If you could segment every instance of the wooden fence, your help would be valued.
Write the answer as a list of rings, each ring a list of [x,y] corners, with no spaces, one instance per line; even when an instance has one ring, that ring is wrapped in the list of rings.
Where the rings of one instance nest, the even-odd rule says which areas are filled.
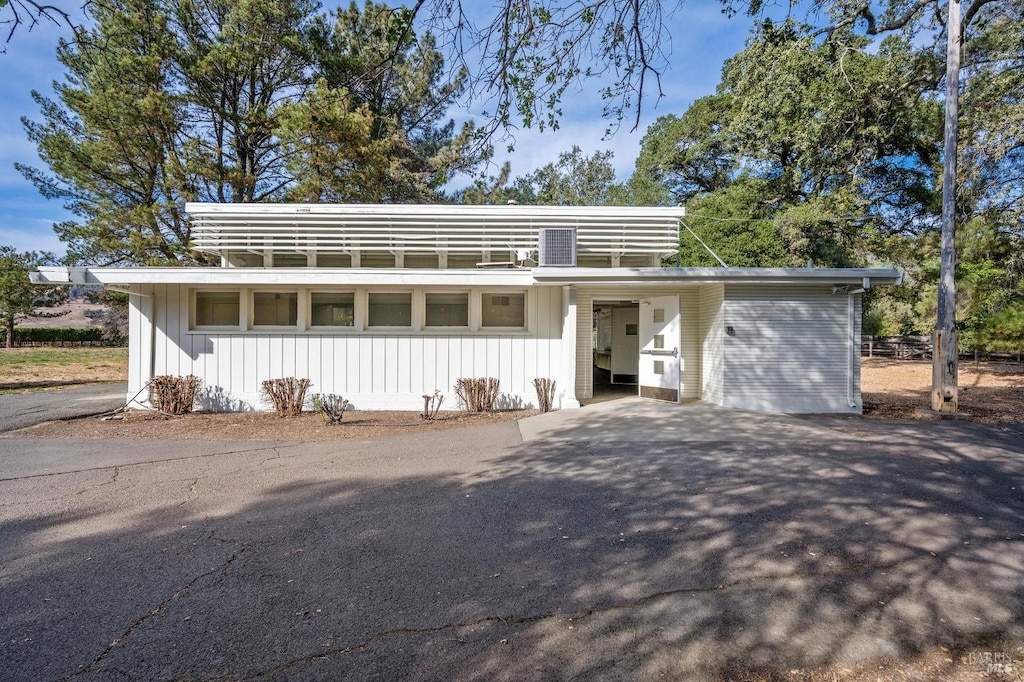
[[[861,336],[861,349],[862,357],[880,357],[901,360],[932,360],[932,337],[923,336],[883,337],[879,336]],[[974,349],[960,354],[962,360],[980,361],[1011,362],[1021,363],[1024,355],[1019,349],[1016,353],[1004,352],[993,352],[985,350]]]

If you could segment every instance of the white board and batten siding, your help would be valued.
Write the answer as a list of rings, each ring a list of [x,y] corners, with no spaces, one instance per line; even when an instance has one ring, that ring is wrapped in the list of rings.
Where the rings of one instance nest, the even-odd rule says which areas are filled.
[[[457,378],[496,377],[501,381],[501,407],[535,407],[537,400],[532,381],[538,377],[559,377],[563,315],[562,287],[531,287],[527,296],[527,331],[377,332],[369,330],[333,334],[316,331],[195,331],[189,329],[189,285],[161,284],[134,287],[143,296],[132,296],[129,320],[131,327],[129,382],[129,399],[141,389],[152,375],[195,375],[203,379],[202,407],[219,410],[269,410],[259,391],[262,380],[291,376],[311,379],[310,393],[335,393],[351,400],[354,409],[423,409],[423,395],[439,390],[445,396],[444,409],[457,409],[453,388]],[[152,367],[143,366],[147,357],[152,357]],[[145,344],[152,344],[152,356]]]
[[[710,328],[732,326],[735,334],[724,336],[724,366],[721,403],[726,407],[758,411],[796,413],[842,412],[860,413],[861,409],[859,374],[859,344],[851,345],[860,335],[861,297],[857,294],[835,293],[827,286],[730,285],[725,285],[725,298],[721,323]]]

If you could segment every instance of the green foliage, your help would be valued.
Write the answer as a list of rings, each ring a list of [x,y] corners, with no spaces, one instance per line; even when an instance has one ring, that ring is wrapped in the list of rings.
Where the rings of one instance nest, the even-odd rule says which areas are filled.
[[[15,372],[29,369],[34,373],[54,367],[61,368],[72,366],[92,367],[111,364],[120,365],[127,364],[127,348],[93,347],[72,347],[70,348],[36,348],[20,349],[16,352],[8,352],[0,353],[0,370]]]
[[[306,31],[317,5],[311,0],[158,0],[176,20],[176,66],[183,76],[177,87],[186,107],[188,140],[176,154],[181,155],[186,191],[199,199],[226,202],[268,201],[280,198],[289,180],[285,172],[286,157],[277,139],[278,116],[284,104],[299,98],[309,79]]]
[[[63,287],[45,287],[32,285],[29,278],[29,272],[40,266],[57,264],[55,257],[51,253],[19,252],[8,246],[0,246],[0,324],[3,328],[7,347],[12,347],[16,335],[15,326],[18,321],[33,317],[54,316],[39,309],[52,307],[65,301],[67,297],[67,289]]]
[[[369,2],[321,16],[314,0],[117,0],[85,6],[91,26],[57,51],[66,73],[51,98],[35,95],[41,109],[40,121],[22,120],[47,169],[18,166],[45,196],[63,201],[76,218],[56,226],[74,264],[202,264],[209,257],[189,250],[190,226],[183,209],[186,201],[246,202],[287,201],[434,201],[453,173],[471,169],[491,152],[471,123],[458,128],[444,115],[465,88],[465,75],[449,74],[430,34],[418,37],[411,29],[412,13]]]
[[[761,204],[765,182],[746,177],[722,190],[696,198],[687,205],[688,216],[684,221],[702,240],[731,267],[780,267],[797,264],[792,261],[779,230],[772,219],[756,219],[769,214]],[[689,232],[683,229],[680,233],[680,261],[683,266],[706,267],[715,266],[719,264]]]
[[[865,238],[868,229],[897,230],[934,203],[934,171],[941,109],[931,97],[922,97],[918,80],[926,75],[932,63],[916,59],[910,46],[895,39],[886,41],[876,53],[868,52],[866,42],[844,33],[845,43],[816,41],[793,30],[760,31],[754,34],[745,50],[726,62],[717,94],[697,100],[682,116],[665,116],[652,125],[644,139],[633,179],[661,184],[667,201],[685,201],[695,216],[773,221],[777,239],[763,225],[751,224],[759,245],[769,246],[761,262],[845,266],[866,260]],[[751,257],[738,253],[730,265],[748,263]],[[785,258],[776,250],[781,242]]]
[[[604,205],[610,203],[610,194],[614,181],[614,170],[611,164],[613,153],[609,151],[596,151],[588,158],[579,146],[574,145],[570,151],[561,153],[557,161],[543,166],[525,176],[518,177],[504,193],[504,198],[514,200],[522,204],[555,205],[580,205],[587,206]]]
[[[67,345],[91,345],[106,344],[102,328],[42,327],[16,327],[13,336],[15,345],[38,344]],[[6,341],[7,335],[7,330],[0,330],[0,341]]]
[[[42,112],[42,123],[23,119],[29,138],[36,146],[50,173],[18,164],[19,169],[47,198],[60,199],[78,219],[57,224],[54,229],[68,246],[69,261],[106,264],[118,262],[165,263],[186,257],[189,228],[182,211],[183,187],[173,146],[183,133],[184,113],[180,99],[174,90],[176,46],[167,10],[156,0],[119,0],[113,4],[104,3],[88,5],[95,27],[80,34],[74,42],[61,42],[57,59],[65,66],[65,81],[54,84],[57,100],[32,93]]]

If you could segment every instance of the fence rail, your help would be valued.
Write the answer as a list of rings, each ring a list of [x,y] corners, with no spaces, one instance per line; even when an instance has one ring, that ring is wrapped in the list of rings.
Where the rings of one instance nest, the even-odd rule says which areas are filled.
[[[862,357],[880,357],[901,360],[932,360],[932,341],[930,337],[922,336],[882,337],[878,336],[861,336],[861,351]],[[1021,363],[1024,358],[1024,352],[1020,350],[1013,352],[996,352],[979,349],[975,349],[959,354],[962,360],[1005,362],[1012,362]]]

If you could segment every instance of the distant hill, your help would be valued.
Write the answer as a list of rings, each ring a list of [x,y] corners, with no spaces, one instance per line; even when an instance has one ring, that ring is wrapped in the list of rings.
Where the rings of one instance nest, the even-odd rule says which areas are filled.
[[[83,298],[69,300],[67,304],[50,308],[46,308],[39,311],[48,314],[65,313],[55,317],[36,317],[20,320],[17,325],[20,328],[99,328],[103,326],[101,320],[89,317],[88,313],[101,313],[108,308],[101,304],[90,303]]]

